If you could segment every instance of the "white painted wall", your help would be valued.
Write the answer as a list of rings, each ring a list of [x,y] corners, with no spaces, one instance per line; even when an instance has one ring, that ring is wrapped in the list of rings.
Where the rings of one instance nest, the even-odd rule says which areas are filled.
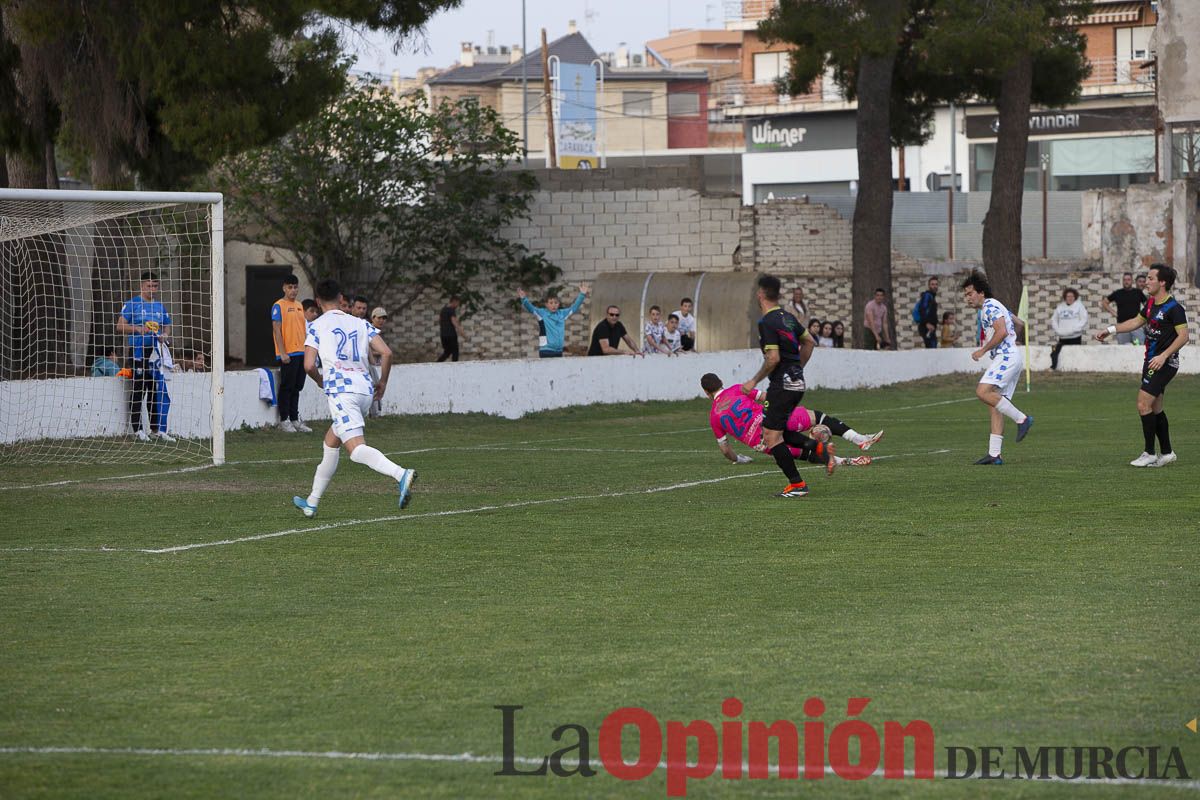
[[[698,378],[706,372],[716,372],[728,385],[752,376],[762,361],[755,349],[683,356],[579,358],[404,364],[394,368],[383,403],[387,414],[487,413],[513,419],[541,410],[590,404],[654,400],[685,400],[702,396]],[[128,381],[116,377],[0,382],[0,443],[45,438],[127,435]],[[819,349],[806,370],[810,389],[866,389],[952,373],[982,374],[984,365],[971,361],[969,348],[888,352]],[[189,373],[171,377],[170,432],[183,436],[207,436],[209,373]],[[1128,376],[1131,401],[1144,354],[1139,346],[1069,346],[1062,351],[1059,368],[1065,371],[1122,373]],[[277,423],[276,410],[258,398],[258,371],[227,372],[225,390],[225,428],[261,427]],[[320,422],[329,417],[323,394],[309,381],[301,396],[301,417]],[[1031,347],[1034,371],[1049,368],[1049,346]],[[1181,373],[1200,374],[1200,360],[1184,350]],[[962,393],[968,397],[974,380],[964,375]]]

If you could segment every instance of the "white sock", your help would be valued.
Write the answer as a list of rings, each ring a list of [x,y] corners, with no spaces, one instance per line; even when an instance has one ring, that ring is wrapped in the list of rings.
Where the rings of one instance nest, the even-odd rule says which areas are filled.
[[[999,457],[1001,452],[1003,437],[1002,435],[991,434],[989,438],[988,455],[994,457]]]
[[[1026,415],[1014,406],[1008,398],[1002,398],[995,408],[1005,416],[1013,420],[1019,424],[1026,420]]]
[[[331,448],[323,444],[323,458],[315,472],[312,489],[307,501],[310,506],[316,507],[335,473],[339,462],[340,448],[336,447]]]
[[[357,463],[363,464],[380,473],[398,481],[403,468],[391,461],[380,451],[364,444],[357,446],[350,455],[351,460]]]
[[[844,433],[842,434],[842,438],[856,445],[860,444],[868,439],[868,437],[859,433],[853,429],[849,429]]]

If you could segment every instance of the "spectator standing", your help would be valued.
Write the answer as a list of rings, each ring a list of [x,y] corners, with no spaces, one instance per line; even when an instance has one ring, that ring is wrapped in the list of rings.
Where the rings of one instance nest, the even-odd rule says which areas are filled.
[[[819,339],[822,323],[818,318],[811,318],[807,325],[807,330],[814,343]]]
[[[797,319],[803,319],[807,318],[809,313],[802,288],[797,287],[793,289],[791,304],[793,312]]]
[[[694,304],[692,298],[685,297],[681,300],[679,310],[675,313],[679,320],[679,330],[682,350],[691,351],[695,350],[696,327],[696,319],[693,313]]]
[[[370,322],[381,334],[389,318],[387,311],[381,307],[377,307],[370,312]],[[380,381],[381,375],[380,369],[382,358],[378,353],[369,353],[368,365],[373,383],[377,385]],[[368,418],[378,418],[382,416],[382,410],[381,397],[373,397],[368,413]]]
[[[649,318],[644,326],[643,347],[643,353],[661,353],[670,355],[664,341],[665,326],[661,320],[661,307],[654,305],[649,308]]]
[[[957,347],[959,335],[956,329],[955,316],[954,312],[947,311],[942,314],[941,333],[939,343],[939,347]]]
[[[931,277],[927,283],[927,290],[922,293],[914,310],[914,318],[917,322],[917,330],[926,348],[936,348],[938,344],[938,332],[939,320],[937,302],[937,294],[939,283],[938,277]]]
[[[369,305],[367,298],[363,296],[359,295],[353,297],[351,304],[350,311],[351,315],[357,318],[367,320],[367,312]]]
[[[302,306],[304,310],[304,318],[306,323],[310,323],[314,321],[320,316],[321,312],[320,308],[315,300],[309,299],[302,300]]]
[[[628,334],[620,319],[621,312],[618,306],[612,305],[607,307],[605,319],[598,323],[593,330],[589,349],[587,355],[594,356],[620,355],[619,345],[623,340],[630,350],[627,355],[635,356],[639,355],[639,351],[635,343]]]
[[[457,311],[461,302],[460,298],[453,295],[439,313],[439,332],[443,351],[437,360],[440,364],[448,358],[455,363],[459,360],[459,343],[460,337],[465,340],[467,336],[463,331],[457,316]]]
[[[1122,277],[1122,288],[1114,291],[1101,300],[1102,309],[1107,313],[1115,313],[1117,318],[1117,325],[1121,325],[1125,321],[1136,318],[1140,313],[1148,298],[1141,289],[1135,287],[1133,273],[1125,272]],[[1135,330],[1118,332],[1115,337],[1118,344],[1135,344],[1140,345],[1144,342],[1142,327]],[[1116,304],[1115,312],[1112,303]],[[1138,280],[1143,281],[1140,275]]]
[[[1080,345],[1087,326],[1088,313],[1075,288],[1065,288],[1062,293],[1062,300],[1053,313],[1051,323],[1058,340],[1051,353],[1051,369],[1056,371],[1060,353],[1064,345]]]
[[[351,300],[344,295],[339,297],[338,304],[339,311],[349,314],[351,310]]]
[[[154,436],[163,441],[174,441],[165,431],[165,421],[161,419],[157,395],[158,368],[156,362],[156,350],[160,342],[170,345],[171,318],[165,306],[156,299],[160,284],[156,273],[146,271],[141,274],[140,293],[123,304],[116,325],[116,331],[126,336],[132,380],[132,389],[130,407],[130,421],[132,430],[140,441],[149,441],[150,435],[141,427],[141,414],[144,400],[149,418],[149,424]]]
[[[279,428],[286,432],[312,432],[299,418],[298,413],[299,396],[303,388],[305,375],[303,361],[307,324],[305,320],[304,307],[297,299],[299,284],[297,276],[293,274],[285,278],[282,285],[283,296],[272,305],[271,315],[274,346],[280,374],[278,397]]]
[[[885,291],[881,288],[877,288],[872,299],[864,306],[864,340],[865,348],[869,350],[891,349],[891,344],[889,336],[888,311]]]
[[[833,346],[836,348],[844,348],[845,344],[845,330],[844,323],[839,320],[834,322],[832,327],[833,337]]]
[[[117,348],[110,346],[105,351],[104,355],[96,359],[91,366],[91,377],[109,377],[116,376],[120,370],[120,366],[117,362],[118,357]]]
[[[834,348],[833,329],[833,321],[825,321],[821,323],[819,335],[817,339],[817,346],[825,348]]]
[[[518,289],[518,294],[522,307],[537,317],[540,323],[539,358],[562,358],[564,345],[566,320],[581,308],[590,290],[589,284],[584,283],[579,285],[579,293],[572,305],[566,308],[561,308],[561,302],[557,295],[551,294],[547,296],[545,308],[536,306],[528,299],[523,289]]]

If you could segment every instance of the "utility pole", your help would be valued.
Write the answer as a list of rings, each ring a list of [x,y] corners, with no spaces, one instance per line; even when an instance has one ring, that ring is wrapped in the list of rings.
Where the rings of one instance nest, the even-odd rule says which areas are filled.
[[[522,0],[522,59],[521,63],[522,73],[522,92],[523,120],[522,143],[522,164],[528,168],[528,89],[527,65],[526,14],[526,0]]]
[[[554,130],[553,107],[553,98],[551,94],[551,86],[548,60],[549,56],[546,29],[541,28],[541,44],[543,75],[543,83],[546,105],[549,163],[550,168],[557,168],[556,146]]]

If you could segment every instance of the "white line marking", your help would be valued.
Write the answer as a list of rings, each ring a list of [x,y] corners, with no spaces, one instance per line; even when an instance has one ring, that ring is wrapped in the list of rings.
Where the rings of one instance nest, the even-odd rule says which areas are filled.
[[[282,750],[242,748],[158,748],[60,746],[0,746],[0,755],[90,755],[252,758],[341,760],[375,762],[404,762],[411,761],[457,763],[504,764],[504,757],[491,755],[478,755],[467,752],[455,754]],[[1081,785],[1115,785],[1200,790],[1200,781],[1111,778],[1069,780],[1055,776],[1045,779],[1023,779],[1029,783],[1047,783]],[[511,759],[514,764],[541,766],[544,759],[515,756]],[[837,776],[832,767],[826,764],[823,773],[828,776]],[[692,780],[719,780],[719,766],[709,778]],[[915,779],[914,770],[906,769],[903,774],[906,779]],[[768,764],[768,772],[778,775],[778,764]],[[878,768],[870,777],[883,778],[883,770]],[[659,762],[657,770],[666,770],[670,762]],[[749,765],[745,759],[742,764],[743,776],[748,773]],[[578,762],[564,759],[564,766],[577,766]],[[943,774],[935,772],[934,780],[947,780]],[[599,758],[590,763],[599,767]],[[983,779],[974,774],[971,779]]]
[[[490,449],[502,449],[514,445],[535,445],[551,442],[575,441],[602,438],[608,439],[615,438],[663,436],[709,431],[708,426],[679,430],[621,434],[608,434],[601,432],[590,435],[563,437],[452,447],[433,447],[387,452],[388,456],[410,455],[455,450]],[[83,479],[66,480],[35,484],[8,486],[0,486],[0,491],[22,490],[57,487],[103,481],[115,481],[195,472],[215,468],[212,464],[161,471]],[[924,404],[858,411],[842,412],[850,416],[893,412],[971,402],[976,398],[964,398]],[[264,459],[226,462],[226,466],[270,464],[314,463],[317,459],[313,457],[281,459]],[[608,450],[606,452],[654,452],[658,451]],[[580,450],[580,452],[591,452],[594,450]]]
[[[0,552],[130,552],[157,555],[175,553],[212,547],[233,545],[294,535],[360,525],[454,516],[552,504],[660,493],[740,479],[778,474],[772,469],[679,483],[663,486],[616,492],[566,496],[417,514],[399,514],[360,520],[354,519],[301,528],[295,528],[236,538],[206,542],[193,543],[162,548],[109,548],[25,547],[0,547]],[[952,453],[948,448],[920,453],[910,453],[875,456],[873,460]],[[805,464],[797,468],[801,470],[825,470],[822,465]]]

